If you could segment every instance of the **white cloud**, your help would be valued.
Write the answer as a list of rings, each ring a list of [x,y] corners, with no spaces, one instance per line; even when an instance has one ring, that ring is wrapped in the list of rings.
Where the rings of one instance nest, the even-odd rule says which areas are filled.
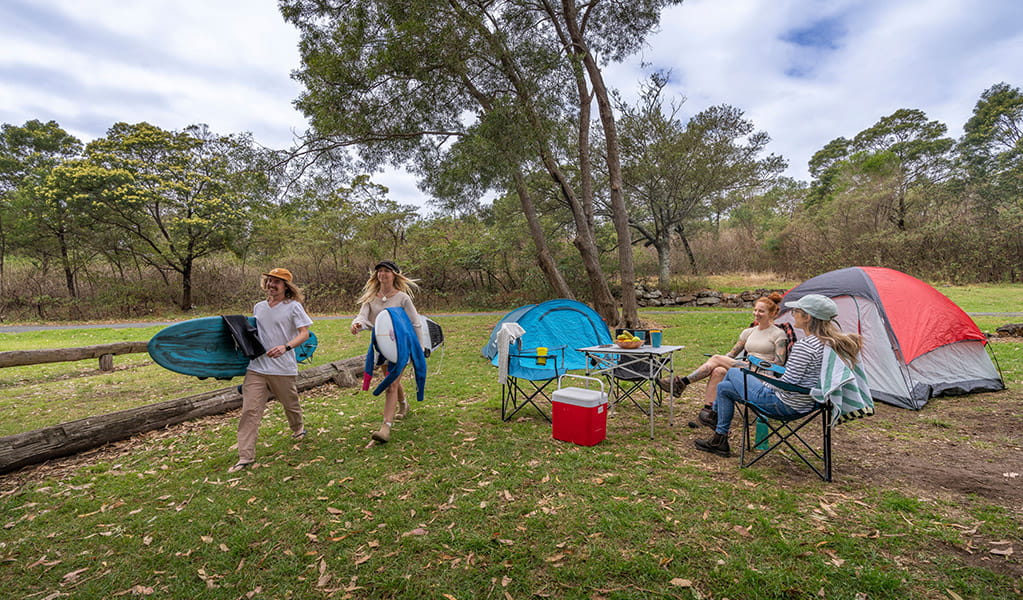
[[[759,129],[767,131],[773,139],[770,150],[790,160],[789,175],[807,179],[806,162],[827,142],[839,136],[850,137],[900,108],[919,109],[948,126],[950,135],[958,136],[982,91],[1002,80],[1019,87],[1023,80],[1023,4],[1014,0],[989,1],[981,5],[963,0],[861,1],[767,0],[691,0],[666,12],[660,32],[643,58],[658,67],[672,68],[677,80],[677,92],[687,96],[686,110],[689,115],[723,102],[741,108]],[[808,30],[813,33],[823,25],[825,44],[795,44],[794,34]]]
[[[21,123],[30,119],[54,120],[86,141],[101,136],[116,121],[148,121],[166,129],[179,129],[194,123],[205,123],[218,133],[252,132],[259,142],[282,148],[292,143],[292,132],[305,130],[305,118],[290,105],[300,91],[289,75],[299,65],[296,30],[282,20],[275,3],[228,0],[209,2],[157,0],[130,2],[99,0],[55,0],[44,4],[23,0],[9,0],[0,7],[0,74],[5,84],[0,95],[0,122]]]
[[[789,159],[791,176],[807,179],[806,162],[825,143],[839,136],[850,137],[900,108],[918,108],[948,126],[950,135],[958,136],[981,92],[997,82],[1023,87],[1023,3],[1018,0],[900,0],[689,0],[664,12],[661,32],[651,38],[645,51],[626,64],[608,67],[606,78],[628,98],[634,98],[637,85],[652,67],[673,70],[673,92],[687,96],[684,112],[689,116],[716,104],[733,104],[774,139],[768,149]],[[20,124],[30,119],[54,120],[86,141],[103,135],[113,123],[146,121],[171,130],[202,122],[218,133],[252,132],[259,143],[286,148],[307,120],[291,106],[301,89],[288,75],[299,66],[296,29],[282,20],[274,1],[239,0],[47,0],[3,0],[0,9],[0,122]],[[375,178],[392,188],[392,198],[401,203],[423,202],[408,173],[391,172]]]

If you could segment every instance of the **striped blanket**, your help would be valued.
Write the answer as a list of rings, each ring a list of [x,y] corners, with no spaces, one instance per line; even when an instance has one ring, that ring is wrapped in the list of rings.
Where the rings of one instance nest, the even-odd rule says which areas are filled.
[[[829,401],[833,404],[832,426],[854,419],[874,415],[874,404],[864,371],[859,363],[850,368],[829,346],[825,345],[822,364],[820,388],[811,389],[811,394],[820,404]]]

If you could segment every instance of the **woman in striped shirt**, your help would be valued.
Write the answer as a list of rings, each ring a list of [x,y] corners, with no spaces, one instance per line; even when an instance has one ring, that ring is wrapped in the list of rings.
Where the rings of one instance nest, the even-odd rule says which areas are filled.
[[[788,357],[782,381],[807,388],[818,387],[824,346],[828,345],[849,365],[857,363],[863,342],[860,336],[841,332],[834,320],[838,313],[837,306],[831,298],[811,293],[794,302],[785,302],[785,307],[792,309],[795,327],[804,331],[805,336],[794,344]],[[694,442],[697,449],[726,457],[730,456],[728,436],[735,403],[743,400],[744,377],[740,369],[730,369],[718,387],[714,404],[717,414],[717,425],[711,438]],[[784,391],[758,379],[751,378],[747,383],[747,401],[769,416],[789,418],[810,412],[816,405],[811,395]]]

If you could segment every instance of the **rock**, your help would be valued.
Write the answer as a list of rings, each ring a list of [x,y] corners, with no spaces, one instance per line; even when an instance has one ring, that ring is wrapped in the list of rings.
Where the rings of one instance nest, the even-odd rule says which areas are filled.
[[[1014,324],[1008,324],[1001,326],[996,329],[996,334],[1000,337],[1023,337],[1023,323],[1018,323]]]

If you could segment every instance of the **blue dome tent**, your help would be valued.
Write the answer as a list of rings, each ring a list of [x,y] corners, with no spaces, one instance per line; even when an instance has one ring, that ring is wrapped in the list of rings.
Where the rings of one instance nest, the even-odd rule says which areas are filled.
[[[586,356],[575,349],[613,342],[609,329],[600,316],[588,306],[574,300],[558,299],[534,305],[521,306],[507,313],[494,328],[488,342],[480,353],[499,369],[498,381],[502,384],[502,419],[507,421],[526,405],[532,405],[547,421],[552,420],[537,401],[541,398],[550,401],[549,386],[568,370],[586,368]]]
[[[519,307],[506,314],[493,329],[488,342],[481,350],[481,354],[496,366],[498,361],[497,335],[504,323],[517,323],[525,332],[520,339],[520,347],[527,348],[565,346],[565,364],[558,366],[570,370],[586,368],[585,356],[574,349],[614,342],[608,326],[592,308],[578,301],[565,299],[556,299],[537,304],[530,304]]]

